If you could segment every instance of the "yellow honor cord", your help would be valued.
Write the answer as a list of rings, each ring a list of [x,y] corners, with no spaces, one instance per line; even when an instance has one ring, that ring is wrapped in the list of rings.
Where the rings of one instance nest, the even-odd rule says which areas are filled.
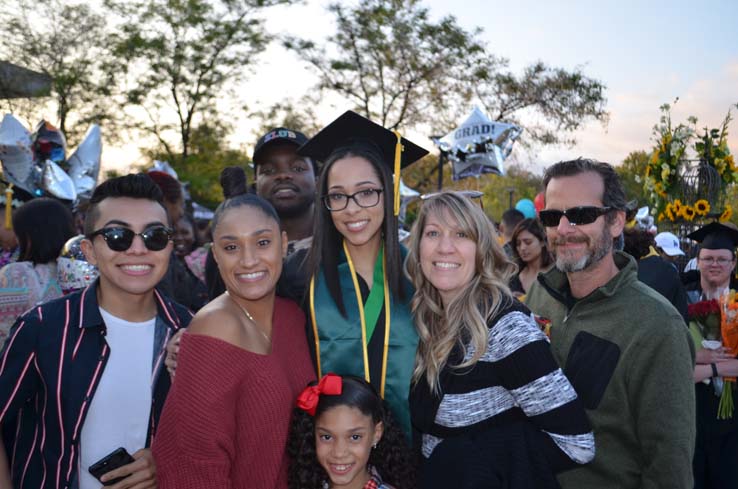
[[[364,376],[366,381],[370,383],[370,375],[368,357],[368,353],[366,333],[366,323],[363,302],[360,289],[353,262],[345,242],[343,242],[343,247],[350,270],[356,296],[360,317],[361,324],[362,344],[364,367]]]
[[[370,378],[368,354],[368,345],[366,337],[366,322],[364,312],[364,306],[353,262],[344,240],[343,245],[351,273],[357,299],[361,322],[362,334],[362,343],[364,363],[365,380],[370,383]],[[385,391],[387,366],[390,331],[390,320],[391,314],[390,305],[389,288],[387,280],[386,267],[386,255],[383,262],[384,297],[385,317],[385,335],[384,340],[380,392],[380,396],[384,399]]]
[[[395,150],[394,167],[394,215],[398,217],[400,209],[400,183],[401,163],[402,153],[404,149],[401,135],[398,131],[393,130],[393,133],[396,135],[397,139]]]
[[[316,278],[312,277],[310,283],[309,295],[310,301],[310,307],[311,319],[314,336],[315,347],[316,357],[317,377],[320,378],[322,377],[321,367],[320,348],[320,343],[318,334],[317,321],[315,312],[314,297],[314,284]]]
[[[5,229],[12,229],[12,208],[13,188],[13,184],[11,183],[5,188],[5,220],[4,225]]]

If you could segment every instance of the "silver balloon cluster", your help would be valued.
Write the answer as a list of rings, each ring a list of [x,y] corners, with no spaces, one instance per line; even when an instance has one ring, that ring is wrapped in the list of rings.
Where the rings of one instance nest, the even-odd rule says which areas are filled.
[[[13,114],[6,114],[0,123],[0,159],[5,179],[12,184],[34,196],[50,196],[74,202],[90,197],[96,185],[99,174],[102,147],[100,126],[93,125],[89,128],[80,145],[66,159],[66,142],[62,133],[45,121],[41,122],[33,135]]]
[[[516,125],[493,121],[486,116],[479,108],[475,107],[467,118],[456,129],[440,139],[434,140],[445,157],[452,163],[454,180],[459,180],[467,177],[490,173],[504,175],[504,168],[503,163],[513,149],[514,143],[522,132],[522,128]]]
[[[57,259],[57,280],[64,293],[67,293],[84,288],[93,283],[97,278],[99,273],[96,266],[89,263],[81,249],[80,244],[85,237],[82,235],[71,237],[65,244],[60,255]]]

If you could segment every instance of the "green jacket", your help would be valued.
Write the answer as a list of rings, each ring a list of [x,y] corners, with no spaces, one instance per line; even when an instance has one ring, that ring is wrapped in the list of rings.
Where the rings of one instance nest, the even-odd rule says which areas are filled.
[[[694,349],[689,333],[680,314],[666,299],[637,279],[637,264],[627,255],[616,251],[615,261],[620,271],[609,282],[578,301],[568,311],[565,298],[569,289],[566,275],[555,268],[539,276],[525,302],[535,314],[551,320],[551,345],[553,353],[582,400],[594,429],[596,453],[593,463],[558,475],[562,489],[657,489],[689,489],[693,487],[692,462],[695,440],[695,407],[693,379]]]

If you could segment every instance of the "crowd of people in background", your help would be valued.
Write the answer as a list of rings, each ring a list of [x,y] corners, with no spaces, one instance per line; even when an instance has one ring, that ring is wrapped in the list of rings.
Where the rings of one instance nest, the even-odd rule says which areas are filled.
[[[406,242],[398,240],[400,171],[428,153],[403,137],[349,111],[310,138],[295,129],[275,128],[257,140],[253,157],[255,181],[249,186],[243,168],[225,167],[221,176],[224,198],[206,227],[192,217],[178,179],[160,170],[101,181],[89,201],[74,208],[50,197],[5,203],[13,219],[0,230],[0,431],[0,488],[177,488],[349,489],[522,488],[738,488],[738,420],[716,418],[721,393],[736,386],[720,379],[738,376],[738,359],[725,348],[708,349],[688,313],[688,305],[720,296],[734,279],[738,227],[714,222],[689,235],[698,244],[694,271],[682,269],[684,239],[633,225],[632,208],[611,165],[583,158],[552,164],[543,177],[544,207],[533,217],[511,208],[495,224],[476,202],[459,192],[441,192],[423,200]],[[73,288],[60,286],[57,262],[77,242],[80,267]]]

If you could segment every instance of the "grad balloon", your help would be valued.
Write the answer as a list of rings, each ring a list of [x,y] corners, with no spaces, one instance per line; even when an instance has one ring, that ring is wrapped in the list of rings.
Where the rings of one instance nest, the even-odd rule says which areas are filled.
[[[92,125],[88,130],[79,146],[75,150],[67,161],[69,168],[69,174],[80,199],[89,199],[95,187],[99,174],[102,149],[101,132],[99,125]]]
[[[448,153],[453,169],[453,179],[457,180],[471,176],[478,176],[485,173],[504,174],[503,162],[511,152],[514,142],[523,131],[519,126],[490,120],[479,108],[475,107],[465,121],[456,129],[439,140],[438,145],[441,150]]]
[[[0,160],[2,164],[4,178],[14,185],[30,193],[34,193],[35,189],[33,170],[33,156],[31,134],[17,118],[11,114],[6,114],[0,123]]]
[[[42,187],[48,193],[57,198],[65,200],[76,201],[77,194],[73,180],[61,167],[51,160],[45,160],[43,168]]]
[[[6,114],[0,124],[0,160],[5,178],[12,184],[34,196],[48,195],[61,199],[75,201],[78,197],[89,198],[94,188],[99,174],[102,146],[99,126],[94,125],[87,131],[81,144],[75,150],[67,161],[65,157],[66,151],[66,143],[63,133],[44,120],[39,123],[34,134],[30,133],[20,121],[11,114]],[[64,169],[68,167],[69,173]]]

